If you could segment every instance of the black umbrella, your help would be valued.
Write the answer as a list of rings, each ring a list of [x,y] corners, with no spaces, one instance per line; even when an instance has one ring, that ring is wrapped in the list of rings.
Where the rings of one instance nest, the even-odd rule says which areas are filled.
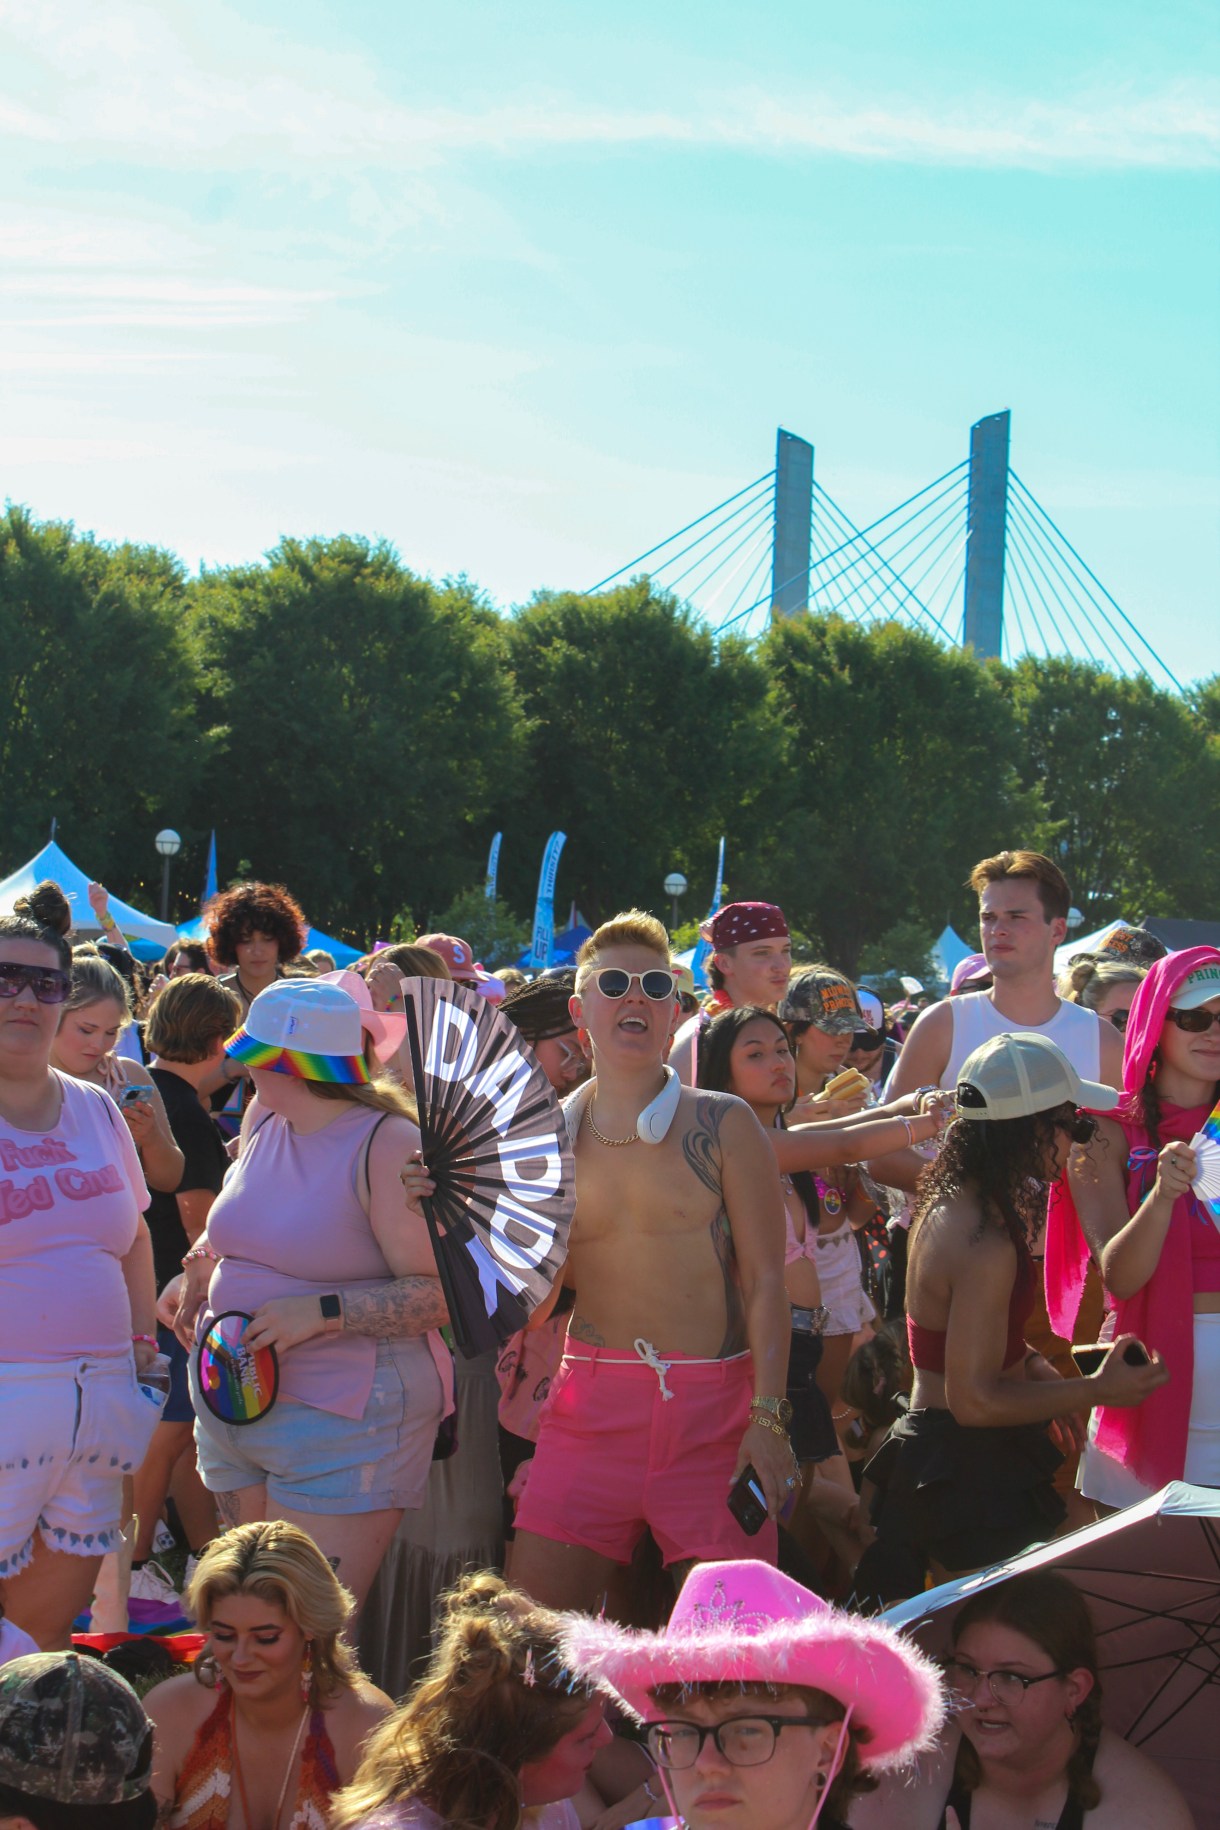
[[[519,1031],[482,997],[445,979],[414,979],[404,1000],[424,1159],[437,1188],[423,1204],[456,1344],[468,1358],[497,1347],[522,1327],[551,1288],[564,1260],[575,1203],[574,1166],[565,1119],[554,1089]]]

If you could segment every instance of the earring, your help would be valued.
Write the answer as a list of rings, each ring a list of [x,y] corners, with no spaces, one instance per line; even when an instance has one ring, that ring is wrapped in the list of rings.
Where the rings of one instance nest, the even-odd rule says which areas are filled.
[[[313,1681],[313,1669],[312,1642],[306,1642],[300,1678],[300,1691],[302,1703],[307,1705],[311,1696]]]

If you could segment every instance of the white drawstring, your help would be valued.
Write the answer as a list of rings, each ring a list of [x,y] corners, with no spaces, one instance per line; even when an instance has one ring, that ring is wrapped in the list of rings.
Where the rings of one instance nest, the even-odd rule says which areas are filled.
[[[636,1352],[643,1363],[656,1373],[658,1377],[662,1401],[668,1401],[675,1396],[667,1383],[666,1376],[673,1363],[660,1359],[653,1344],[642,1338],[637,1338],[633,1344]]]

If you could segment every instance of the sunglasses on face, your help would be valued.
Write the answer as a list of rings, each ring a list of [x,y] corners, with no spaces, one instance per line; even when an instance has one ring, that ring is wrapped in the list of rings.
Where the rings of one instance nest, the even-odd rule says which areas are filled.
[[[32,990],[36,999],[43,1004],[61,1004],[67,999],[71,984],[71,975],[64,970],[29,966],[12,962],[0,962],[0,998],[13,999],[27,987]]]
[[[1120,1009],[1110,1013],[1108,1020],[1119,1033],[1125,1033],[1128,1024],[1130,1013],[1129,1009]]]
[[[627,995],[632,983],[638,983],[644,996],[650,1000],[658,1003],[673,999],[676,991],[676,979],[672,973],[664,969],[651,969],[641,973],[631,973],[619,968],[604,968],[592,974],[592,981],[604,997],[615,1001]]]
[[[1211,1012],[1202,1007],[1188,1010],[1169,1008],[1165,1014],[1181,1030],[1188,1033],[1199,1034],[1205,1033],[1214,1025],[1220,1026],[1220,1011]]]

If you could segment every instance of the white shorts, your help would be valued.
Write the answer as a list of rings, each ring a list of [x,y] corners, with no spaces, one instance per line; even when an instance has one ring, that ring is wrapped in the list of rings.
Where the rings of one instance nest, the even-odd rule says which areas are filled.
[[[1220,1487],[1220,1313],[1206,1313],[1193,1316],[1194,1375],[1185,1464],[1181,1479],[1194,1484]],[[1105,1505],[1122,1508],[1149,1497],[1154,1489],[1143,1484],[1122,1464],[1096,1447],[1097,1413],[1090,1420],[1087,1445],[1081,1456],[1076,1485],[1085,1497]]]
[[[0,1580],[14,1575],[32,1559],[36,1528],[51,1550],[96,1557],[114,1548],[120,1537],[122,1478],[140,1467],[165,1403],[165,1395],[138,1383],[130,1351],[123,1356],[42,1363],[0,1362],[3,1404],[0,1408]]]
[[[830,1313],[823,1335],[852,1335],[873,1322],[875,1314],[874,1307],[864,1288],[861,1258],[855,1234],[847,1219],[834,1233],[817,1235],[816,1265],[823,1303]]]

